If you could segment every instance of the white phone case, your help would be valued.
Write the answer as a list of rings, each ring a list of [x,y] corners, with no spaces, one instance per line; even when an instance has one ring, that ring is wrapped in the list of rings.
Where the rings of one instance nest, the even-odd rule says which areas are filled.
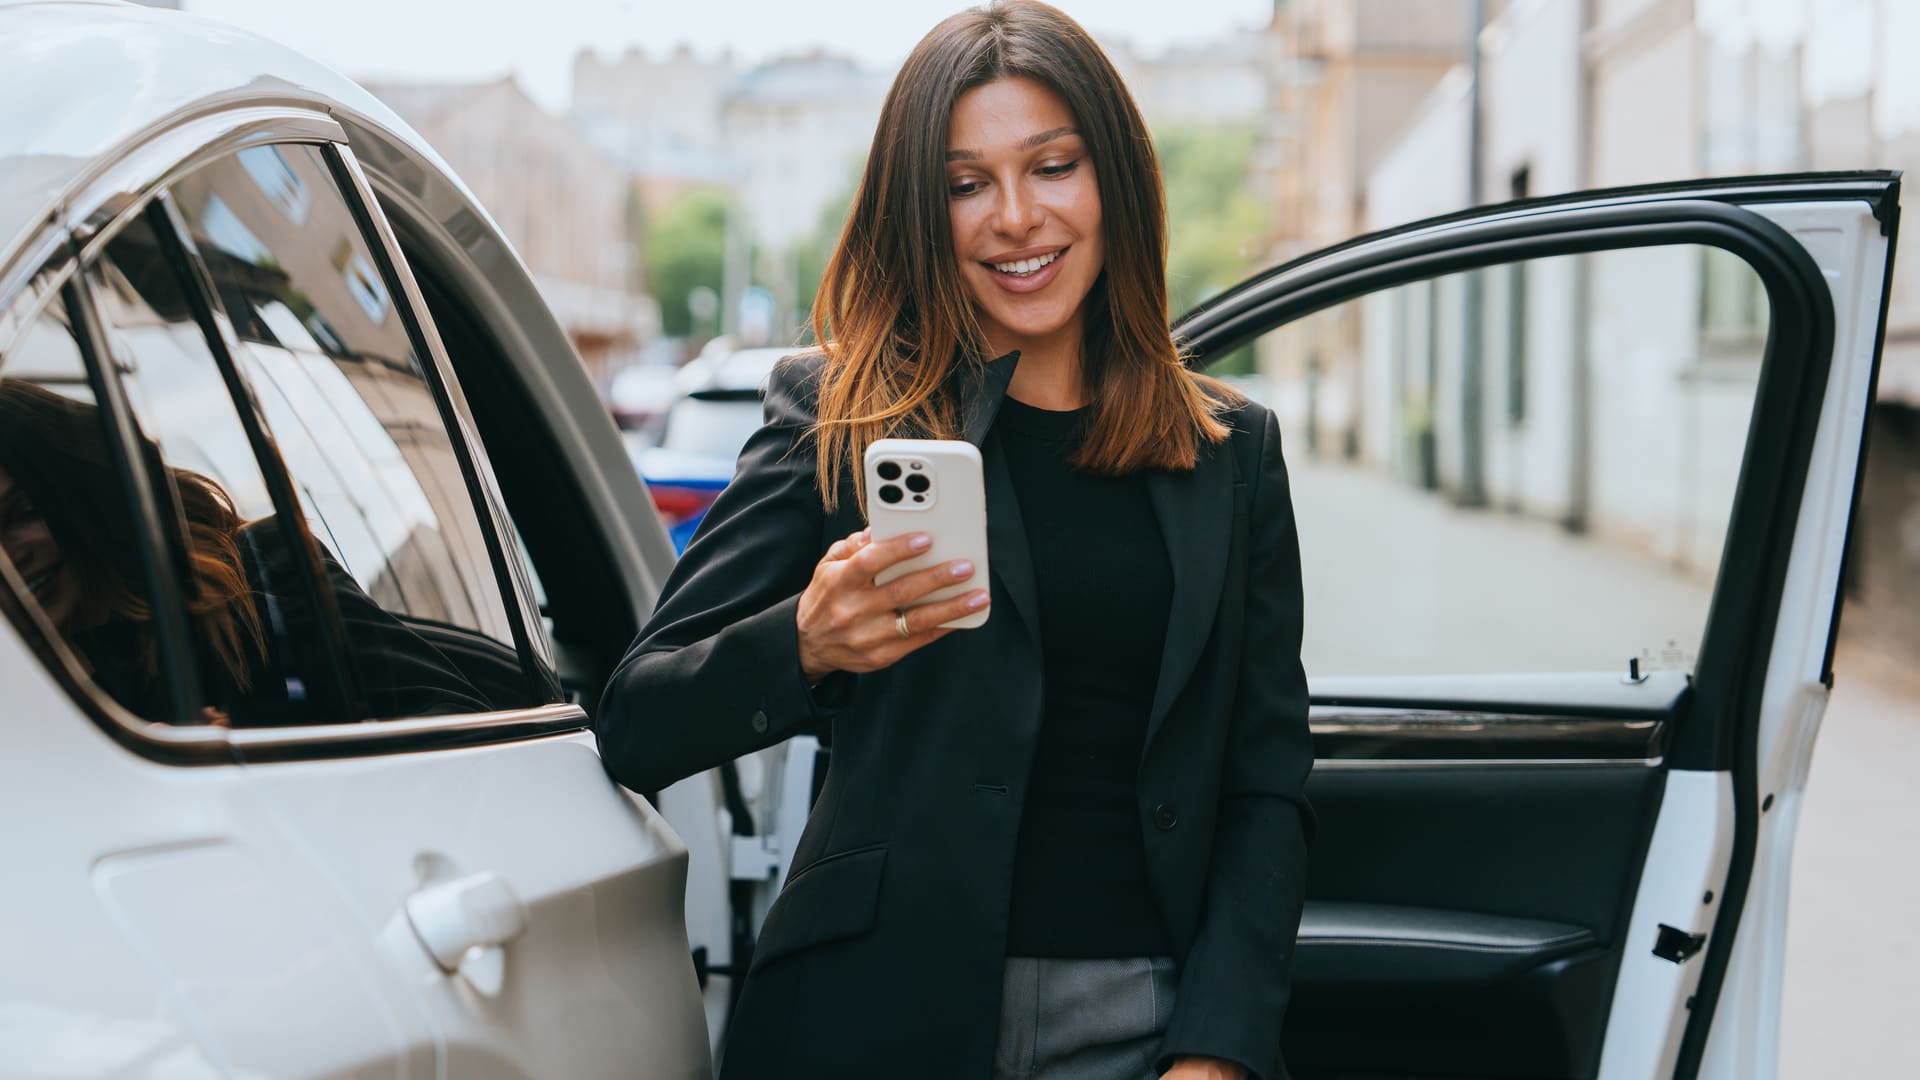
[[[925,552],[886,569],[875,578],[882,585],[902,575],[957,559],[968,559],[975,566],[971,579],[935,591],[912,606],[954,597],[976,589],[988,589],[989,575],[985,493],[980,451],[969,442],[954,440],[884,439],[871,444],[863,457],[868,523],[875,541],[921,530],[933,536],[933,545]],[[990,607],[941,625],[952,628],[974,628],[987,623]]]

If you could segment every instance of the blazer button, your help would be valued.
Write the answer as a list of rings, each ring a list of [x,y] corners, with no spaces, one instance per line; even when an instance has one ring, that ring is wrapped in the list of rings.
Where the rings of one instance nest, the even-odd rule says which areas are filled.
[[[751,723],[754,732],[762,734],[766,733],[769,727],[769,720],[764,710],[757,710],[752,714]]]
[[[1153,814],[1155,826],[1162,831],[1169,831],[1175,828],[1178,823],[1177,809],[1171,804],[1163,803],[1155,807]]]

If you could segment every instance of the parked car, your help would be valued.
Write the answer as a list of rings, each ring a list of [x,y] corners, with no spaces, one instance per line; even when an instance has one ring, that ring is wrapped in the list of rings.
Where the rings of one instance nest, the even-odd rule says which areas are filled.
[[[376,99],[329,68],[262,39],[193,15],[126,4],[0,2],[0,467],[9,490],[0,638],[4,911],[14,925],[0,979],[0,1076],[154,1076],[709,1076],[708,1029],[684,917],[689,851],[653,804],[605,779],[586,712],[649,606],[674,553],[568,340],[497,227],[427,144]],[[139,620],[81,632],[62,591],[70,567],[113,567]],[[194,628],[207,611],[235,613],[242,637],[208,638]],[[274,598],[251,620],[227,603],[238,581]],[[256,633],[265,663],[244,660]]]
[[[797,350],[790,348],[750,348],[729,351],[717,357],[697,357],[680,369],[682,395],[667,412],[663,435],[657,446],[636,446],[629,440],[636,466],[646,481],[656,509],[667,523],[676,551],[684,550],[714,499],[732,478],[740,451],[762,421],[762,403],[768,380],[776,362]]]
[[[625,793],[603,775],[588,713],[674,562],[668,532],[558,324],[493,222],[429,147],[372,96],[301,55],[193,15],[121,4],[0,2],[0,487],[1,816],[10,942],[0,974],[0,1075],[704,1076],[752,935],[788,865],[815,781],[815,751],[787,743],[658,793]],[[1750,267],[1769,306],[1749,439],[1729,450],[1740,477],[1698,662],[1685,672],[1611,668],[1520,675],[1491,655],[1469,676],[1315,679],[1317,839],[1286,1047],[1298,1075],[1766,1076],[1781,979],[1786,885],[1798,799],[1829,684],[1840,580],[1898,217],[1898,177],[1860,173],[1718,180],[1582,193],[1479,209],[1358,239],[1267,272],[1214,298],[1177,326],[1200,364],[1313,313],[1443,275],[1577,254],[1707,244]],[[118,584],[93,623],[71,589],[83,564]]]
[[[678,396],[679,369],[667,363],[643,363],[623,369],[611,381],[608,396],[608,408],[617,426],[631,437],[648,444],[658,441],[667,413]]]

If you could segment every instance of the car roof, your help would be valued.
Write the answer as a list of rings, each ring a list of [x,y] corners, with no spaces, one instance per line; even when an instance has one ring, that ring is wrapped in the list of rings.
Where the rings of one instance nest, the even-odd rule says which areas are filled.
[[[781,359],[804,350],[793,347],[763,347],[737,350],[726,355],[716,366],[707,387],[713,389],[757,390],[765,386],[774,368]]]
[[[442,160],[384,104],[339,72],[284,46],[222,22],[182,12],[108,0],[0,0],[0,101],[6,102],[6,120],[0,124],[0,274],[29,236],[74,195],[128,151],[161,131],[201,116],[253,105],[295,105],[329,113],[345,124],[382,129],[445,169]]]

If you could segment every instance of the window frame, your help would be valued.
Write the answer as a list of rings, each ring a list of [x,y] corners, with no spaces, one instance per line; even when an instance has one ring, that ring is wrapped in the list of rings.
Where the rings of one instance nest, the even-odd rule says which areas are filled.
[[[319,147],[401,316],[439,410],[482,532],[529,690],[553,697],[548,703],[479,713],[236,730],[208,725],[170,723],[138,717],[91,684],[71,650],[26,597],[10,563],[0,575],[0,608],[81,710],[118,743],[147,760],[174,765],[215,765],[327,759],[460,748],[568,734],[589,728],[587,712],[557,695],[557,680],[539,678],[555,666],[524,571],[503,529],[503,504],[448,361],[422,298],[336,119],[321,112],[288,106],[252,106],[204,115],[107,154],[110,160],[0,268],[0,313],[37,317],[49,303],[68,303],[91,379],[119,403],[112,414],[114,439],[124,442],[133,430],[112,364],[100,363],[106,345],[83,272],[127,223],[148,212],[164,215],[186,264],[182,287],[213,312],[224,314],[208,288],[207,271],[164,196],[174,182],[204,166],[250,148],[297,143]],[[214,318],[217,334],[203,334],[225,377],[235,375],[232,358],[237,341],[225,319]],[[150,559],[165,557],[159,515],[149,499],[139,507]],[[192,660],[163,653],[172,681],[193,696]],[[251,392],[234,402],[251,430]],[[10,310],[30,289],[41,295],[28,309]],[[183,647],[185,627],[182,607],[171,607]],[[151,492],[151,479],[135,456],[141,489]],[[278,463],[262,460],[262,472],[279,472]]]
[[[512,536],[505,502],[455,372],[415,277],[359,163],[345,142],[329,142],[321,148],[371,250],[393,306],[407,328],[438,405],[481,524],[515,636],[514,644],[530,687],[543,681],[534,663],[544,664],[546,676],[555,676],[556,664],[552,644],[539,620],[539,606],[527,570],[530,560]],[[557,677],[549,677],[546,689],[558,693]]]

